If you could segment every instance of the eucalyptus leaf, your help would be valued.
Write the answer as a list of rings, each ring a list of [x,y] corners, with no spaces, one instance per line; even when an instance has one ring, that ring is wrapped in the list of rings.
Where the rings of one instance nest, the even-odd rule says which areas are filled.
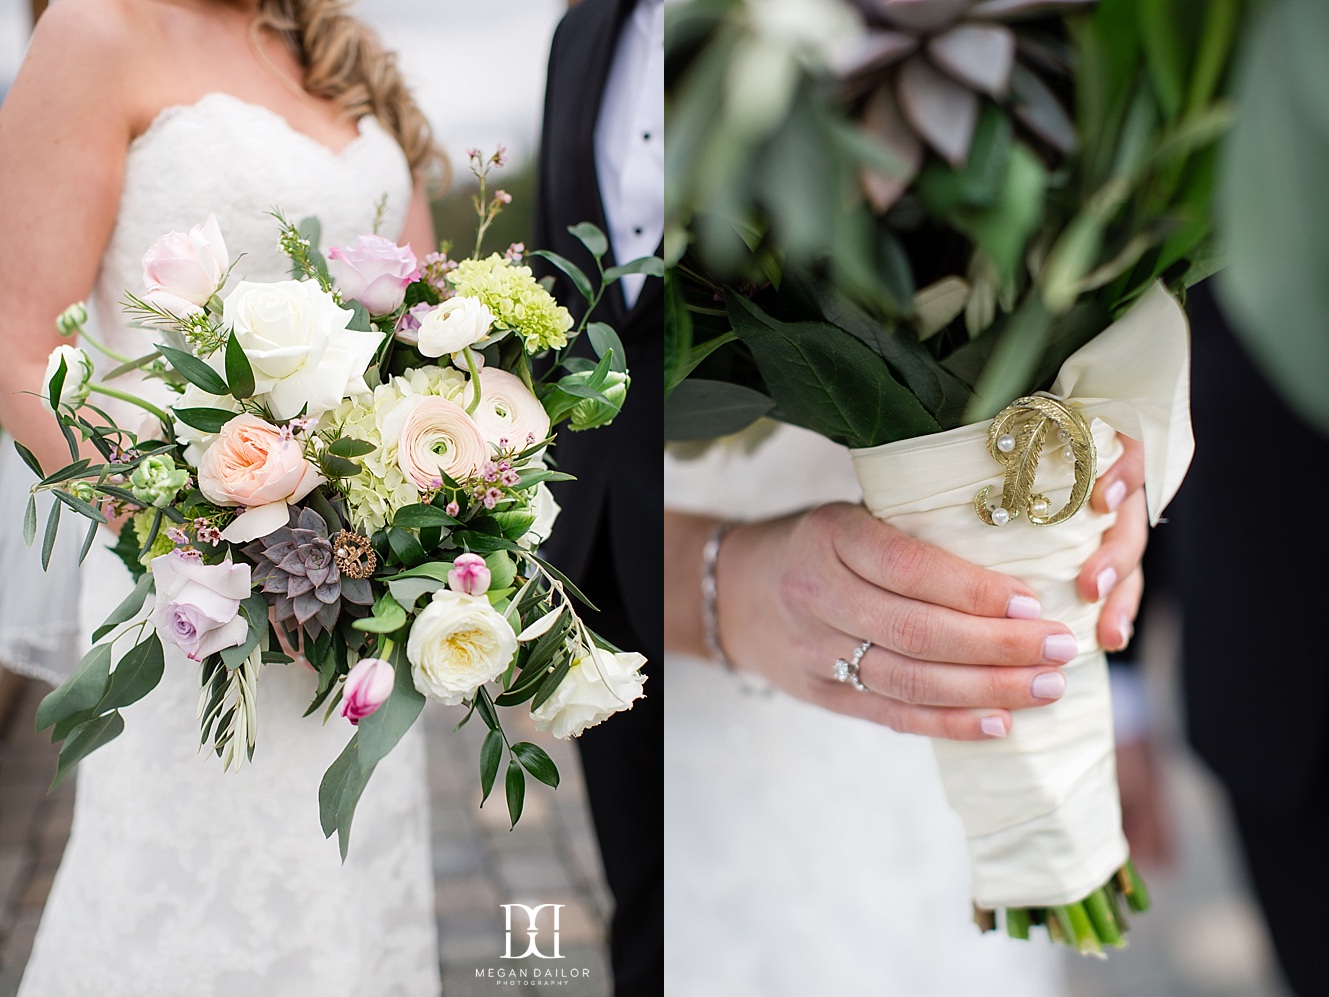
[[[579,240],[586,248],[590,254],[598,260],[608,252],[608,241],[602,230],[592,223],[588,222],[581,222],[568,227],[567,231]]]
[[[583,271],[573,262],[558,254],[545,250],[537,250],[527,255],[543,257],[568,276],[576,289],[588,303],[594,300],[594,292],[589,279]]]
[[[621,340],[611,325],[601,322],[591,322],[586,329],[587,336],[597,357],[602,359],[612,354],[610,369],[620,372],[627,371],[626,356]]]
[[[58,530],[60,515],[63,505],[57,501],[52,506],[48,516],[44,537],[41,558],[42,566],[44,570],[48,569],[50,560]]]
[[[115,627],[132,619],[141,609],[149,592],[153,590],[155,577],[149,572],[144,572],[132,590],[93,633],[92,638],[95,642],[116,628]]]
[[[35,719],[37,731],[43,730],[70,716],[94,709],[101,700],[109,683],[112,649],[110,644],[98,644],[86,653],[72,675],[62,684],[44,697],[38,706]]]
[[[21,458],[34,473],[40,478],[44,478],[45,474],[40,463],[33,452],[15,439],[14,446]]]
[[[374,445],[365,441],[346,437],[342,437],[332,442],[328,447],[328,452],[336,456],[346,458],[354,458],[371,454],[378,448]]]
[[[124,731],[124,722],[119,712],[115,711],[106,715],[92,719],[77,727],[68,735],[60,752],[55,776],[50,787],[51,791],[59,786],[78,763],[91,752],[108,743]]]
[[[146,639],[134,646],[122,657],[111,674],[109,687],[97,708],[98,712],[125,707],[138,701],[154,689],[160,681],[164,672],[164,653],[161,641],[157,633],[153,630]]]
[[[35,539],[37,524],[37,511],[35,495],[30,495],[26,506],[23,529],[25,545],[31,547]]]

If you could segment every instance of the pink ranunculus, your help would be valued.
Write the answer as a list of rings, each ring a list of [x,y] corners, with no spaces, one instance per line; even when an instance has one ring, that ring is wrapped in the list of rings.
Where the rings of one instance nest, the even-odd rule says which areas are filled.
[[[542,404],[517,376],[493,367],[485,367],[479,374],[480,402],[471,416],[488,443],[498,446],[500,440],[507,440],[510,445],[522,448],[529,436],[538,442],[544,440],[550,433],[550,419]],[[474,397],[474,385],[472,381],[465,389],[464,403],[468,409]]]
[[[409,247],[402,247],[385,238],[375,235],[360,235],[350,247],[333,247],[327,254],[329,272],[344,297],[358,301],[374,316],[390,314],[402,305],[407,286],[420,277],[416,256]]]
[[[204,225],[193,227],[189,233],[172,232],[160,237],[143,257],[146,298],[149,302],[181,316],[199,310],[220,288],[228,272],[229,260],[227,249],[214,214],[210,214]]]
[[[253,415],[243,413],[226,423],[198,462],[198,488],[209,501],[222,506],[243,506],[247,509],[223,533],[224,538],[233,542],[242,542],[264,536],[288,522],[288,504],[303,498],[324,480],[315,467],[305,458],[302,443],[283,434],[278,428]]]
[[[436,488],[442,472],[457,481],[468,480],[489,457],[490,449],[476,424],[461,406],[437,396],[427,396],[419,399],[401,424],[397,444],[397,461],[401,472],[421,490]]]
[[[455,559],[453,568],[448,571],[448,585],[454,591],[473,596],[483,595],[489,589],[492,578],[491,573],[483,557],[474,553],[463,553]]]
[[[149,565],[154,577],[156,594],[151,623],[162,639],[179,647],[192,660],[199,661],[216,652],[242,643],[248,635],[249,624],[238,612],[241,601],[251,594],[251,570],[249,564],[224,562],[209,565],[178,550],[153,559]]]
[[[355,725],[362,719],[374,713],[390,696],[394,688],[395,674],[392,663],[380,658],[364,658],[351,668],[344,683],[341,715]]]

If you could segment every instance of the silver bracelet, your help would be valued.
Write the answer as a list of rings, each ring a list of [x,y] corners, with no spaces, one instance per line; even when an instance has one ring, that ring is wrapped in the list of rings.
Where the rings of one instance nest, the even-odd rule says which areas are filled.
[[[712,530],[702,550],[701,559],[701,573],[702,615],[704,643],[711,658],[732,673],[737,669],[725,652],[719,640],[718,609],[717,601],[718,591],[716,572],[718,557],[721,544],[727,534],[737,523],[731,520],[717,524]]]

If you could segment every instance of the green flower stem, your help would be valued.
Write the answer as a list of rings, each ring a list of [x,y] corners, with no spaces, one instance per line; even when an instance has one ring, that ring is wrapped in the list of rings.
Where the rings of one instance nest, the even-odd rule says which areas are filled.
[[[158,418],[167,426],[172,425],[173,421],[170,415],[161,409],[143,399],[123,391],[101,384],[93,382],[88,385],[90,391],[121,400],[137,406],[147,411]]]
[[[1103,945],[1118,948],[1123,947],[1125,943],[1121,929],[1118,924],[1114,910],[1108,899],[1108,892],[1106,888],[1100,888],[1092,893],[1083,901],[1083,905],[1091,921],[1097,938]]]
[[[473,415],[481,400],[481,390],[479,378],[479,372],[475,364],[473,353],[469,346],[463,348],[463,353],[471,379],[471,386],[473,390],[473,398],[466,408],[467,415]]]
[[[122,364],[134,362],[132,358],[109,348],[88,333],[85,326],[80,326],[78,333],[78,340],[80,344],[86,343],[104,355]]]
[[[1025,940],[1030,939],[1030,926],[1044,925],[1052,942],[1074,948],[1080,953],[1105,958],[1104,948],[1126,948],[1129,925],[1123,909],[1138,913],[1147,910],[1150,904],[1148,890],[1133,863],[1128,860],[1106,883],[1081,900],[1070,904],[1048,907],[1004,908],[1003,913],[1006,931],[1010,937]]]
[[[1013,908],[1006,911],[1006,927],[1008,935],[1013,938],[1024,940],[1029,940],[1030,920],[1030,912],[1028,908]]]
[[[1123,886],[1122,891],[1125,895],[1126,902],[1133,912],[1140,913],[1147,911],[1150,906],[1150,897],[1143,880],[1134,866],[1132,861],[1128,860],[1122,871],[1128,880],[1129,886]]]
[[[379,649],[379,657],[385,660],[390,660],[393,651],[395,646],[394,642],[388,637],[384,637],[381,645]]]

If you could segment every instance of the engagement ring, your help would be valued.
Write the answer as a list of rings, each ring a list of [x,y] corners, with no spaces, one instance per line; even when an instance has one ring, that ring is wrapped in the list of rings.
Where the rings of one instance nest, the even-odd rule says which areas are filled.
[[[850,661],[839,657],[835,662],[833,668],[834,677],[837,681],[850,684],[860,692],[869,691],[867,686],[860,679],[860,667],[862,659],[869,648],[873,646],[873,642],[865,639],[855,650]]]

